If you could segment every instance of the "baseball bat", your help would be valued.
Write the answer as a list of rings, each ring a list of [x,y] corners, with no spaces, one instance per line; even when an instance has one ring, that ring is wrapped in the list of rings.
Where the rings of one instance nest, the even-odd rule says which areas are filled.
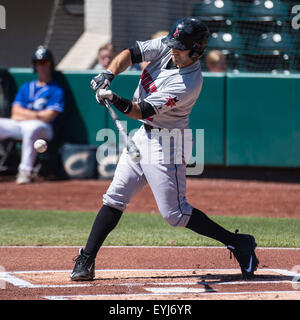
[[[114,123],[118,130],[121,134],[126,144],[126,146],[128,153],[130,157],[133,161],[138,162],[141,160],[141,155],[139,150],[135,144],[133,140],[129,135],[123,126],[116,113],[108,100],[109,99],[102,99],[102,100],[107,108]]]

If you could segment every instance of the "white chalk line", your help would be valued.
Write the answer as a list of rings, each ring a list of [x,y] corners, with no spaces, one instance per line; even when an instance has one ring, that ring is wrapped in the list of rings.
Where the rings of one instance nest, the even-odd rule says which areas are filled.
[[[37,285],[22,279],[14,275],[27,273],[28,274],[32,273],[71,272],[71,270],[37,270],[35,271],[15,271],[0,273],[0,279],[20,288],[61,288],[84,287],[94,286],[96,285],[87,283],[81,284],[77,283],[75,284],[53,285]],[[187,282],[157,283],[152,285],[162,286],[195,285],[232,285],[261,284],[265,284],[296,283],[288,280],[276,280],[274,281],[255,281],[247,282],[243,281],[223,282]],[[133,248],[142,248],[179,249],[225,249],[227,248],[216,246],[202,246],[198,247],[192,246],[177,247],[173,246],[105,246],[102,248],[107,248],[111,249],[118,248],[124,248],[128,249]],[[268,294],[295,293],[299,293],[300,291],[295,290],[291,291],[277,291],[225,292],[218,292],[215,291],[208,294],[221,295],[241,295],[248,294],[250,295],[262,293]],[[92,297],[115,297],[117,298],[121,296],[132,297],[138,296],[175,295],[179,293],[161,293],[131,294],[122,294],[92,295]],[[21,248],[50,249],[54,248],[58,249],[63,248],[81,248],[78,246],[1,246],[0,249],[4,248]],[[283,275],[294,277],[298,277],[300,275],[289,270],[279,269],[263,269]],[[77,295],[73,296],[44,296],[44,298],[49,299],[61,300],[84,297],[89,297],[84,295]],[[258,250],[300,250],[300,248],[289,248],[273,247],[269,248],[259,247]],[[149,269],[106,269],[101,271],[149,271]],[[191,269],[150,269],[156,271],[194,271],[195,268]],[[212,271],[217,272],[227,271],[230,269],[201,269],[199,270],[208,272]],[[143,286],[146,284],[140,283],[122,283],[121,286]],[[206,292],[196,292],[199,294],[203,294],[207,293],[207,289]],[[105,284],[103,286],[107,286],[110,284]],[[96,284],[97,286],[102,284]]]
[[[20,288],[66,288],[79,287],[102,286],[112,286],[116,284],[110,284],[80,283],[56,285],[34,284],[15,275],[28,274],[59,273],[71,273],[71,270],[44,270],[30,271],[22,271],[0,272],[0,280],[4,281]],[[200,281],[178,282],[163,282],[153,283],[152,286],[160,286],[193,285],[236,285],[259,284],[279,284],[283,283],[292,284],[297,282],[290,280],[273,280],[252,281],[254,280],[246,281],[232,281],[224,282],[216,280],[211,281]],[[126,272],[164,272],[191,272],[196,270],[194,269],[102,269],[95,272],[102,272],[100,271],[111,272],[117,271]],[[279,269],[261,269],[265,272],[269,272],[268,271],[282,275],[293,277],[298,277],[298,274],[289,270]],[[198,271],[205,272],[215,272],[219,273],[231,271],[235,273],[239,272],[239,269],[197,269]],[[121,283],[120,286],[145,286],[145,283]],[[194,277],[201,276],[201,274],[195,274]]]
[[[150,293],[128,294],[107,294],[85,295],[79,295],[57,296],[43,296],[43,298],[50,300],[62,300],[83,299],[91,299],[96,297],[103,298],[108,298],[116,300],[122,297],[131,298],[142,297],[165,296],[176,296],[181,292],[167,293]],[[190,293],[202,295],[220,295],[218,296],[227,295],[235,295],[233,296],[242,295],[248,295],[271,294],[291,294],[300,293],[300,291],[295,290],[291,291],[287,290],[288,291],[252,291],[230,292],[214,292],[216,291],[211,292],[207,291],[203,292],[184,292],[182,293],[188,294]]]
[[[149,246],[145,245],[147,246],[102,246],[102,248],[115,249],[113,248],[120,249],[118,248],[135,249],[152,249],[150,248],[158,249],[156,248],[163,249],[227,249],[226,247],[218,246]],[[9,248],[16,249],[69,249],[79,249],[82,247],[80,246],[47,246],[20,246],[17,245],[13,246],[0,246],[0,251],[3,247],[3,249],[11,249]],[[300,250],[300,248],[290,247],[292,248],[286,247],[257,247],[256,250]]]

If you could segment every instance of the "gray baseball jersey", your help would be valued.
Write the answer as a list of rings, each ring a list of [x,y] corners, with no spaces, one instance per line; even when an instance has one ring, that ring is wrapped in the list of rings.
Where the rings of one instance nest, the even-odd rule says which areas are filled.
[[[181,129],[188,128],[189,124],[189,116],[194,105],[201,91],[203,81],[202,76],[200,62],[198,61],[188,67],[181,69],[176,68],[166,69],[171,57],[171,51],[166,45],[162,43],[162,38],[141,42],[137,42],[142,54],[143,61],[150,61],[150,63],[143,72],[139,84],[138,91],[139,93],[137,102],[144,101],[148,102],[154,109],[156,113],[152,117],[142,121],[152,125],[154,127],[170,129],[177,128]]]
[[[134,135],[133,139],[141,154],[142,160],[138,163],[132,161],[125,148],[118,163],[112,183],[103,197],[103,204],[124,211],[131,198],[136,194],[148,183],[153,193],[160,212],[164,219],[172,226],[186,226],[191,216],[193,207],[186,200],[186,163],[182,161],[183,151],[185,159],[191,155],[192,145],[191,133],[187,140],[186,133],[189,123],[189,116],[202,88],[202,78],[200,62],[196,61],[189,66],[179,69],[172,65],[171,50],[162,42],[162,38],[137,43],[143,61],[151,61],[142,74],[138,87],[137,102],[146,102],[147,108],[153,108],[152,116],[142,121],[154,127],[162,128],[166,130],[149,130],[142,125]],[[180,139],[185,140],[184,144],[178,146],[171,135],[174,130],[183,134]],[[170,143],[165,143],[165,137],[169,138]]]

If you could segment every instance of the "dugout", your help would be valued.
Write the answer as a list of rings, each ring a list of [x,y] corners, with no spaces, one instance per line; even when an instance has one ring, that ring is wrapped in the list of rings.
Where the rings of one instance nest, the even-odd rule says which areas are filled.
[[[49,177],[51,176],[56,177],[63,176],[61,158],[59,154],[59,150],[64,142],[65,140],[67,123],[71,113],[76,113],[77,108],[73,93],[63,74],[59,71],[55,71],[54,76],[55,81],[63,88],[65,95],[65,108],[63,113],[58,116],[53,139],[48,142],[48,148],[46,152],[38,155],[35,167],[33,172]],[[11,105],[17,92],[21,85],[36,78],[36,74],[32,72],[32,69],[22,68],[17,68],[13,69],[0,69],[0,117],[10,117]],[[17,167],[20,159],[21,145],[20,146],[21,141],[8,140],[0,142],[0,171],[3,174],[15,174],[17,171]],[[71,125],[79,129],[80,135],[84,140],[85,131],[80,117],[76,117],[76,122],[72,121]]]
[[[204,80],[203,89],[192,112],[190,124],[192,130],[199,129],[204,129],[204,162],[206,167],[232,168],[236,167],[251,168],[300,168],[300,150],[299,146],[300,138],[300,110],[298,106],[298,89],[300,85],[300,74],[242,73],[204,73]],[[97,73],[90,71],[67,71],[59,73],[60,77],[60,82],[66,91],[66,119],[60,133],[59,145],[66,143],[73,144],[99,146],[106,141],[97,141],[97,134],[99,130],[106,128],[115,131],[118,137],[116,129],[106,109],[99,106],[89,85],[91,79]],[[131,99],[139,80],[140,72],[136,71],[128,71],[116,77],[110,88],[126,98]],[[15,69],[8,69],[8,74],[16,89],[24,82],[33,79],[34,75],[31,69]],[[128,118],[117,111],[121,120],[127,120],[127,126],[128,132],[141,126],[139,122]]]
[[[4,118],[10,117],[10,107],[17,90],[16,84],[13,77],[10,72],[6,69],[0,69],[0,117],[6,117]],[[6,172],[9,168],[16,167],[18,154],[16,151],[16,144],[12,141],[0,141],[0,172]],[[14,155],[14,157],[11,156]]]

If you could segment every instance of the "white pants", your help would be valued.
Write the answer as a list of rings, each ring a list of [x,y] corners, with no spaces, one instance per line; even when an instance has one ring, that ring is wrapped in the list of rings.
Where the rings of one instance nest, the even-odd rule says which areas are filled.
[[[33,144],[35,140],[40,139],[51,140],[53,137],[53,133],[52,126],[45,122],[38,120],[34,120],[16,121],[11,119],[5,118],[0,118],[0,141],[4,140],[9,138],[17,140],[22,140],[22,150],[21,161],[19,167],[19,171],[32,171],[36,158],[37,153],[34,149]]]
[[[133,162],[129,156],[125,148],[117,165],[112,183],[103,197],[104,204],[118,209],[124,211],[131,198],[135,195],[148,183],[153,193],[160,212],[162,216],[170,225],[175,226],[185,227],[189,221],[193,208],[186,200],[186,165],[183,161],[179,161],[182,155],[180,151],[186,150],[185,159],[189,159],[192,149],[192,136],[188,137],[187,142],[182,150],[176,150],[172,144],[164,143],[160,133],[155,134],[145,131],[143,125],[135,134],[133,138],[141,153],[142,159],[139,163]],[[176,153],[180,155],[175,162]]]

